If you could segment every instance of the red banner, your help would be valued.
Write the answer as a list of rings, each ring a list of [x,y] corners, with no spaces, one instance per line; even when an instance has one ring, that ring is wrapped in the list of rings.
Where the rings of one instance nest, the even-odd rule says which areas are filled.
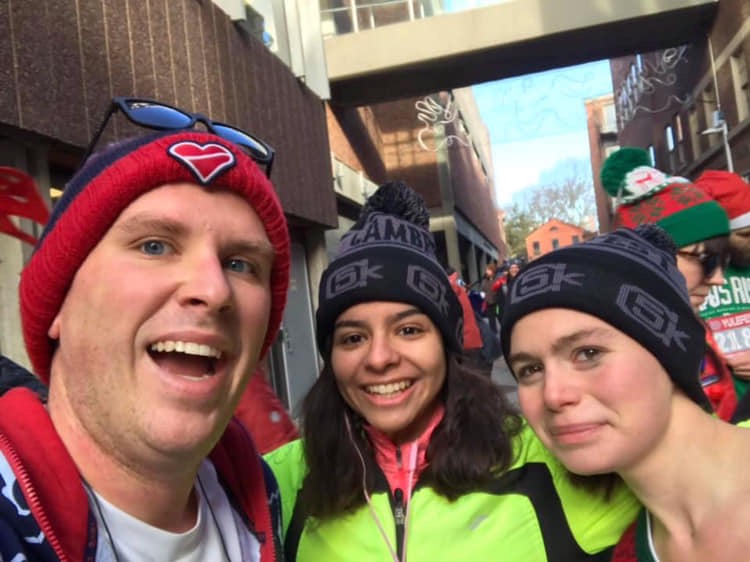
[[[33,178],[24,172],[13,167],[0,166],[0,232],[13,236],[33,245],[37,242],[34,237],[15,226],[9,217],[16,216],[30,219],[42,225],[46,224],[50,216],[46,203],[39,192]]]

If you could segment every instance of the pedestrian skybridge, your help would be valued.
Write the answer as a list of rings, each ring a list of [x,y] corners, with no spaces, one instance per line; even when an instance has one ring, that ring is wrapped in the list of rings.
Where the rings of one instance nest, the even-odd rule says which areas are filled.
[[[500,0],[496,4],[453,13],[440,13],[442,3],[435,0],[349,0],[330,4],[341,6],[322,10],[323,30],[329,34],[325,40],[326,61],[333,102],[342,105],[363,105],[427,94],[554,68],[660,49],[704,40],[718,8],[718,0]],[[407,15],[406,21],[392,23],[399,8]]]

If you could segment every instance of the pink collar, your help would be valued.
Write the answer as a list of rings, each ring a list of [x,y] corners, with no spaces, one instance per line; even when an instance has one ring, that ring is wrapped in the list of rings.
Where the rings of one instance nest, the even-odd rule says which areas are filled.
[[[396,446],[385,434],[369,425],[364,426],[375,450],[375,458],[377,463],[386,476],[392,492],[397,489],[401,489],[407,502],[410,498],[414,486],[422,472],[427,465],[426,453],[433,431],[443,418],[444,414],[444,406],[440,403],[436,408],[425,431],[414,441]]]

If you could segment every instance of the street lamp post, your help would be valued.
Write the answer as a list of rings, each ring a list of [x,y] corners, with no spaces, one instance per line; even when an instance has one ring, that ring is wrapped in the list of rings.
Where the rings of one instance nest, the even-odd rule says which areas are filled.
[[[721,133],[725,151],[727,169],[730,173],[734,171],[733,161],[728,136],[728,127],[726,119],[721,107],[714,55],[711,39],[707,35],[707,43],[711,65],[711,68],[715,93],[716,105],[716,109],[713,114],[713,127],[707,129],[701,132],[702,135]]]
[[[702,131],[701,134],[706,135],[710,134],[721,133],[724,147],[727,167],[727,171],[734,172],[733,158],[732,157],[731,149],[728,137],[728,125],[722,114],[719,114],[720,118],[715,120],[715,126]]]

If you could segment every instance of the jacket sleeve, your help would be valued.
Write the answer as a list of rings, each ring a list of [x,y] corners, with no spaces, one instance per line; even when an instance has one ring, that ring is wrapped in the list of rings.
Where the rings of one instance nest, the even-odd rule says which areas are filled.
[[[23,367],[4,356],[0,355],[0,395],[15,387],[26,387],[34,391],[42,400],[46,401],[48,390],[46,386],[35,376]]]
[[[264,371],[259,368],[253,375],[241,397],[234,415],[248,430],[252,436],[256,446],[261,454],[269,452],[299,437],[297,428],[286,409],[267,380]]]
[[[285,536],[296,504],[297,494],[301,487],[307,470],[304,458],[303,444],[301,440],[295,440],[265,455],[264,458],[273,472],[278,484],[281,495],[283,530]]]
[[[635,519],[641,506],[634,496],[622,481],[618,481],[615,488],[607,498],[603,492],[594,492],[574,483],[569,472],[544,446],[531,429],[527,426],[521,436],[516,463],[542,463],[546,464],[551,476],[572,534],[582,549],[589,553],[597,553],[617,543],[624,532]]]
[[[4,561],[25,560],[34,560],[30,557],[30,553],[25,549],[24,544],[5,520],[0,519],[0,560]]]
[[[42,532],[21,490],[17,479],[5,457],[0,452],[0,509],[0,561],[49,561],[58,560],[57,556]]]

